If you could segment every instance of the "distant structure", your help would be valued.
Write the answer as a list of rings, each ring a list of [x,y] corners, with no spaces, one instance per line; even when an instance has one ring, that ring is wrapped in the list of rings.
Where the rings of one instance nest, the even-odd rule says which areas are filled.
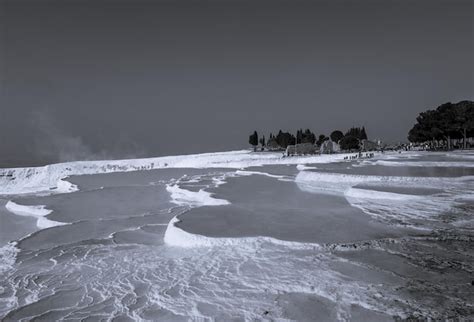
[[[253,146],[255,153],[259,142],[260,144],[259,151],[269,151],[271,152],[282,151],[285,156],[319,154],[329,154],[345,152],[366,152],[387,149],[380,140],[374,141],[368,140],[366,129],[363,125],[362,127],[351,127],[345,134],[340,130],[336,130],[332,131],[329,137],[321,133],[318,137],[308,129],[304,130],[302,129],[297,130],[296,136],[289,132],[285,132],[279,130],[277,136],[270,133],[267,142],[264,135],[259,141],[256,130],[249,137],[249,144]],[[409,149],[413,146],[407,146],[403,145],[402,148]],[[466,138],[464,141],[468,141]]]
[[[317,153],[317,147],[311,143],[301,143],[301,144],[293,145],[289,145],[286,150],[286,155],[290,156],[291,155],[296,155],[313,154]]]
[[[341,151],[340,145],[337,143],[331,140],[327,140],[322,143],[320,147],[320,153],[323,154],[328,154],[337,153]]]
[[[361,141],[360,139],[360,147],[361,151],[374,151],[379,149],[379,144],[376,142],[371,141],[366,139],[362,139]]]

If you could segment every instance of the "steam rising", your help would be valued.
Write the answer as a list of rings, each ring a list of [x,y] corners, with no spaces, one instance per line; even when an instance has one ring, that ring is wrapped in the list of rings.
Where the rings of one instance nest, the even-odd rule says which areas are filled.
[[[97,160],[123,158],[135,158],[145,156],[144,149],[138,146],[134,141],[122,134],[117,135],[117,140],[115,144],[106,149],[97,149],[80,134],[71,133],[64,128],[53,118],[52,113],[48,110],[32,111],[31,123],[33,128],[34,138],[34,149],[38,156],[52,162],[62,162],[82,160]]]

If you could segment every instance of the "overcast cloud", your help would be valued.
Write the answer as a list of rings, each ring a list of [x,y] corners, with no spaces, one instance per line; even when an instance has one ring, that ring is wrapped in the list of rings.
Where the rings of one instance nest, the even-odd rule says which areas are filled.
[[[2,82],[0,108],[0,166],[19,166],[78,159],[168,155],[247,148],[248,135],[255,129],[265,132],[309,128],[318,134],[365,125],[370,137],[393,141],[404,140],[418,112],[447,102],[473,98],[473,1],[398,1],[128,1],[1,1],[0,78]]]

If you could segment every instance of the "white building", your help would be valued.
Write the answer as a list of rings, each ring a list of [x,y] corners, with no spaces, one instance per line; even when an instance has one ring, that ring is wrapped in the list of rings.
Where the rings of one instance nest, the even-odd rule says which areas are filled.
[[[337,153],[341,151],[340,145],[337,143],[331,140],[326,140],[328,141],[325,141],[321,144],[320,151],[321,154],[328,154]]]

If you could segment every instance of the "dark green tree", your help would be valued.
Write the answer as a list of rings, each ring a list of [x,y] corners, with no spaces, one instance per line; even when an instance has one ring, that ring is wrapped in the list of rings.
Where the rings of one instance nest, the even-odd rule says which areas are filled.
[[[296,141],[296,140],[295,136],[287,132],[282,132],[281,129],[276,137],[276,140],[279,146],[286,149],[288,145],[294,145]]]
[[[365,127],[362,127],[360,135],[360,140],[367,140],[368,138],[366,132]]]
[[[258,146],[258,136],[257,131],[253,131],[255,132],[253,134],[249,136],[249,144],[253,146],[254,148],[254,152],[256,149],[257,144]]]
[[[344,136],[350,136],[359,137],[360,132],[359,134],[358,128],[353,127],[351,128],[346,132]]]
[[[307,129],[303,132],[302,133],[302,138],[301,143],[309,143],[314,144],[316,140],[316,137],[314,133],[313,133],[308,129]]]
[[[342,150],[355,150],[359,149],[359,140],[357,137],[350,135],[346,135],[341,139],[339,143]]]
[[[367,139],[367,136],[364,127],[360,128],[361,127],[353,127],[346,132],[345,136],[353,136],[360,140]]]
[[[338,143],[344,136],[343,132],[339,130],[334,130],[336,131],[333,131],[330,135],[331,140],[334,142]]]
[[[451,139],[463,139],[463,148],[466,148],[467,138],[474,136],[474,103],[471,101],[462,101],[455,104],[449,102],[439,106],[434,110],[430,110],[420,113],[416,119],[416,123],[408,133],[408,141],[417,143],[430,141],[433,146],[436,141],[445,141],[449,150],[451,147]]]
[[[455,116],[454,121],[454,126],[453,126],[456,130],[460,132],[463,140],[463,148],[466,149],[467,145],[467,137],[474,137],[474,102],[470,101],[462,101],[457,103],[457,107]]]
[[[425,112],[421,112],[417,118],[416,117],[417,122],[414,126],[409,132],[408,139],[412,142],[416,142],[437,141],[443,139],[443,132],[441,128],[440,117],[436,110],[429,110]]]
[[[303,137],[303,133],[302,129],[298,130],[297,131],[296,140],[296,144],[298,144],[302,143]]]
[[[320,136],[319,134],[318,140],[316,142],[317,145],[320,146],[321,146],[323,142],[328,141],[326,140],[330,139],[323,134],[321,134]]]

